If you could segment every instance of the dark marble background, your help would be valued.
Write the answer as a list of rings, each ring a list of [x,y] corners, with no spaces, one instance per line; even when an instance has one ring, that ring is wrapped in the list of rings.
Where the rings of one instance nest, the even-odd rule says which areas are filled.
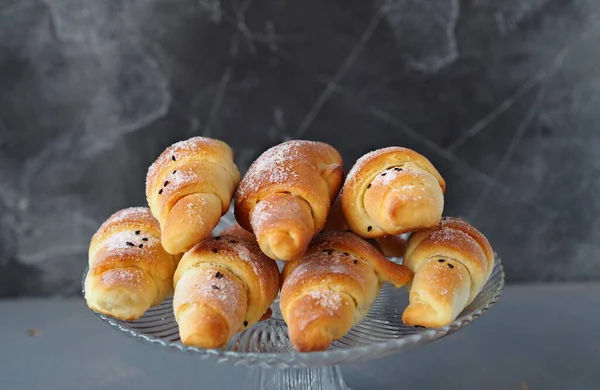
[[[379,147],[403,144],[431,158],[448,182],[446,214],[466,217],[486,234],[505,262],[509,282],[538,282],[600,279],[600,156],[600,0],[337,0],[180,0],[109,1],[103,0],[4,0],[0,2],[0,295],[78,295],[89,239],[101,222],[116,209],[144,203],[144,178],[147,167],[168,144],[198,134],[222,139],[232,145],[242,172],[263,149],[287,139],[325,140],[340,149],[349,168],[360,155]]]

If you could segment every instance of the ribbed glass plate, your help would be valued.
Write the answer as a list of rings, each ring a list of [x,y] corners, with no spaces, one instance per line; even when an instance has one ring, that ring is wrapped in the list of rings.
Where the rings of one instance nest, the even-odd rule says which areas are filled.
[[[273,315],[269,320],[260,322],[248,329],[235,335],[225,348],[219,349],[201,349],[183,345],[179,339],[178,328],[172,308],[172,299],[167,299],[160,305],[151,309],[141,318],[135,321],[121,321],[96,313],[110,325],[128,335],[158,346],[171,348],[204,358],[212,358],[218,361],[238,365],[257,365],[263,367],[301,367],[331,365],[368,360],[409,349],[414,346],[425,344],[457,331],[482,315],[496,302],[504,287],[504,272],[500,259],[496,258],[495,267],[488,282],[470,306],[465,309],[451,325],[433,329],[416,328],[404,325],[401,320],[401,315],[408,302],[407,288],[397,289],[388,284],[384,285],[368,316],[341,339],[333,343],[326,352],[297,353],[290,344],[285,323],[281,317],[278,300],[272,305]],[[234,222],[230,213],[225,215],[215,232],[217,233]],[[392,258],[390,260],[400,262],[402,259]]]

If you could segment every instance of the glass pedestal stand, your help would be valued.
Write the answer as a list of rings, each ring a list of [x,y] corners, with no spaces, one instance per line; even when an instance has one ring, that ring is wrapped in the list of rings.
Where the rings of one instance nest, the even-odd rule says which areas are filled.
[[[246,390],[288,389],[335,390],[348,390],[338,365],[375,359],[434,341],[463,328],[489,310],[499,297],[504,287],[504,272],[500,259],[496,258],[494,269],[487,283],[472,303],[450,325],[433,329],[416,328],[404,325],[401,320],[401,315],[408,302],[407,288],[397,289],[389,284],[385,284],[366,318],[349,331],[343,338],[334,342],[327,351],[306,353],[300,353],[294,350],[289,340],[286,325],[280,314],[278,299],[271,307],[274,313],[270,319],[257,323],[248,329],[235,335],[226,346],[220,349],[203,349],[185,346],[180,342],[178,327],[173,314],[172,299],[167,299],[159,305],[148,310],[143,317],[135,321],[121,321],[96,313],[107,324],[127,335],[157,347],[174,349],[200,359],[213,359],[217,362],[249,366],[249,376],[241,387]],[[233,223],[233,218],[230,213],[225,215],[215,232],[219,231]],[[402,261],[391,257],[391,261]]]
[[[315,390],[349,390],[344,381],[340,368],[337,366],[327,366],[323,367],[289,368],[278,369],[258,368],[254,367],[250,368],[247,382],[244,386],[244,390],[257,390],[255,389],[270,390],[306,389]]]

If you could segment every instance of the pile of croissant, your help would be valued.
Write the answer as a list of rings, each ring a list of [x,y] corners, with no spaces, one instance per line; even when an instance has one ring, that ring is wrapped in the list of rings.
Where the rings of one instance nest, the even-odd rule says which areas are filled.
[[[237,333],[270,316],[270,307],[279,295],[281,313],[287,325],[291,342],[298,351],[323,351],[367,316],[385,281],[398,288],[406,285],[409,290],[409,303],[400,320],[411,326],[438,327],[451,323],[478,294],[489,278],[494,265],[494,254],[485,236],[464,220],[443,216],[445,181],[427,158],[412,150],[401,147],[388,147],[365,154],[346,174],[340,153],[327,143],[299,140],[284,142],[265,151],[250,167],[243,178],[234,162],[232,149],[224,142],[209,138],[195,137],[169,146],[149,168],[146,181],[147,207],[131,207],[113,214],[92,237],[89,249],[89,270],[85,282],[85,298],[90,309],[123,320],[135,320],[170,296],[182,343],[202,348],[221,348]],[[215,237],[212,232],[233,201],[237,223]],[[403,257],[402,265],[391,261],[387,257]],[[403,233],[411,233],[407,241],[400,237]],[[276,261],[284,263],[281,273]]]

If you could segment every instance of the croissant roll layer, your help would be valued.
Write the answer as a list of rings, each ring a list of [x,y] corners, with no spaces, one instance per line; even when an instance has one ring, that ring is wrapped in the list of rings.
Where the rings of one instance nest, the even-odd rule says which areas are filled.
[[[202,264],[198,266],[187,270],[178,281],[175,295],[174,308],[180,332],[180,338],[183,344],[204,348],[217,348],[225,345],[228,341],[242,326],[247,309],[247,296],[245,284],[233,273],[226,268],[216,267],[210,264]]]
[[[427,261],[416,274],[412,283],[413,287],[409,296],[410,304],[404,311],[402,317],[403,322],[408,325],[432,328],[444,326],[451,323],[469,303],[470,290],[472,285],[468,270],[458,261],[444,257],[432,258]],[[440,281],[439,286],[435,281]]]
[[[271,258],[286,260],[297,258],[303,254],[315,232],[314,221],[310,205],[303,199],[295,195],[284,193],[275,193],[266,197],[252,210],[250,221],[259,244],[264,253]]]
[[[263,252],[273,259],[290,260],[301,257],[310,241],[324,226],[330,206],[340,189],[344,175],[341,156],[334,148],[327,144],[319,142],[295,140],[282,143],[267,150],[253,163],[240,183],[235,196],[235,216],[240,226],[254,234]]]
[[[235,333],[249,327],[258,321],[270,315],[269,307],[277,297],[279,286],[279,272],[276,262],[264,255],[258,246],[233,235],[222,234],[199,243],[182,257],[174,276],[175,291],[173,305],[176,320],[179,326],[180,338],[184,344],[201,348],[218,348],[224,346]]]
[[[435,226],[440,220],[444,205],[445,181],[431,163],[423,156],[412,150],[401,147],[388,147],[371,152],[360,158],[349,172],[344,185],[341,200],[342,209],[347,223],[351,230],[362,237],[373,238],[404,233]]]
[[[175,254],[185,252],[209,235],[219,221],[222,215],[227,212],[234,192],[240,180],[241,176],[233,160],[233,153],[230,147],[222,141],[201,137],[194,137],[187,140],[176,143],[167,148],[149,168],[146,181],[146,196],[152,213],[160,223],[162,231],[162,244],[169,253]]]
[[[495,258],[493,250],[489,242],[485,236],[473,226],[461,218],[453,217],[443,217],[439,224],[431,228],[412,233],[410,239],[407,243],[406,256],[410,255],[412,252],[424,238],[430,236],[432,232],[449,229],[459,230],[466,234],[477,243],[484,253],[487,266],[486,279],[490,276],[494,266]]]
[[[166,252],[161,245],[160,227],[158,221],[153,217],[148,208],[134,207],[117,211],[105,221],[91,239],[89,250],[89,269],[85,281],[85,299],[91,309],[122,320],[134,320],[140,318],[150,307],[160,304],[165,298],[173,293],[172,279],[178,259]]]
[[[283,281],[280,297],[280,306],[283,317],[286,322],[291,342],[297,350],[304,352],[326,350],[332,342],[344,336],[349,330],[366,316],[379,293],[382,283],[388,281],[399,287],[410,281],[413,273],[404,266],[389,261],[372,246],[352,233],[337,231],[324,231],[314,238],[302,259],[286,262],[282,274]]]
[[[433,228],[414,233],[409,239],[403,263],[414,272],[415,276],[409,287],[409,305],[405,310],[402,317],[405,324],[429,327],[438,327],[448,325],[474,300],[490,277],[494,264],[494,258],[492,249],[484,235],[466,222],[457,218],[447,218]]]

